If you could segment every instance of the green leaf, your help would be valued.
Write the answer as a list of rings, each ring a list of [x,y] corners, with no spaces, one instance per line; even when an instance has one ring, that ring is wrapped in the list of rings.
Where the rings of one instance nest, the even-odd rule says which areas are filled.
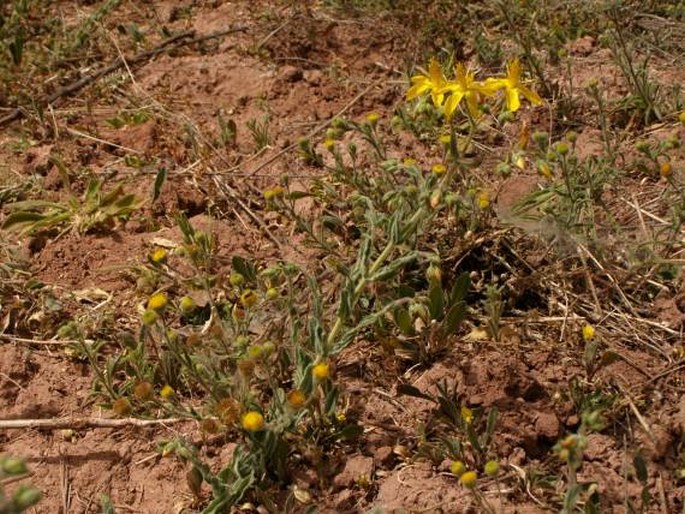
[[[428,394],[424,393],[414,386],[407,384],[399,384],[397,387],[397,394],[415,397],[435,402],[435,399]]]
[[[583,489],[583,485],[577,484],[568,489],[564,499],[562,511],[563,514],[572,514],[577,503],[581,493]]]
[[[395,322],[402,333],[408,336],[413,336],[415,332],[411,317],[407,309],[403,307],[400,307],[394,311],[394,318]]]
[[[456,304],[465,300],[468,290],[470,286],[470,276],[468,272],[462,272],[456,280],[454,285],[450,294],[450,305]]]
[[[103,493],[100,497],[100,502],[102,510],[102,514],[116,514],[115,509],[110,497]]]
[[[444,335],[450,335],[455,333],[466,316],[466,304],[463,302],[459,302],[450,306],[445,318],[443,326],[444,330]]]
[[[644,484],[648,481],[648,472],[646,462],[641,452],[638,452],[635,456],[633,460],[634,468],[635,466],[636,475],[639,481]]]
[[[441,319],[443,314],[444,306],[444,294],[442,288],[440,284],[436,284],[430,287],[429,294],[429,311],[432,319],[437,320]]]
[[[168,175],[168,169],[161,167],[156,175],[154,184],[153,189],[153,196],[152,201],[155,202],[159,197],[161,193],[162,188],[165,182]]]
[[[33,226],[38,222],[44,220],[46,216],[39,213],[27,211],[19,211],[10,214],[4,221],[2,227],[4,229],[9,230],[30,231]]]

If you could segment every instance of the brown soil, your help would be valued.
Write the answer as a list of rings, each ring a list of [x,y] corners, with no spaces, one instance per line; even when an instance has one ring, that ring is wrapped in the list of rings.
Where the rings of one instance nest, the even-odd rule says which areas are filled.
[[[155,1],[156,16],[170,28],[194,28],[200,35],[238,24],[246,29],[209,43],[160,55],[127,73],[108,78],[75,97],[59,102],[54,111],[62,130],[50,143],[36,145],[19,155],[3,144],[1,157],[10,171],[24,179],[40,176],[48,200],[69,198],[53,157],[119,184],[128,190],[150,199],[157,169],[164,165],[170,172],[159,199],[128,223],[98,235],[72,233],[42,240],[5,240],[8,247],[17,245],[30,273],[65,303],[65,310],[54,316],[41,307],[34,311],[48,321],[9,325],[0,345],[0,418],[111,417],[91,402],[89,366],[68,356],[64,346],[50,341],[29,344],[21,338],[51,339],[61,322],[84,311],[97,310],[123,330],[131,327],[141,300],[132,271],[162,239],[179,243],[182,237],[172,218],[177,209],[186,213],[194,225],[218,235],[218,255],[229,263],[232,255],[251,255],[267,261],[279,259],[306,260],[308,254],[273,213],[263,213],[268,227],[286,242],[279,249],[220,187],[222,180],[238,185],[259,201],[259,191],[276,183],[283,173],[303,182],[316,171],[304,170],[293,150],[270,162],[271,157],[343,109],[353,120],[373,111],[389,116],[402,100],[405,63],[413,60],[403,27],[389,19],[345,16],[337,11],[262,1],[228,2],[193,2],[193,17],[176,19],[177,1]],[[346,386],[364,434],[323,491],[316,488],[317,477],[305,472],[293,479],[300,488],[310,490],[323,512],[365,512],[377,507],[392,512],[476,512],[472,499],[449,472],[449,463],[412,457],[424,450],[417,436],[418,426],[431,427],[437,415],[431,401],[398,395],[397,384],[408,383],[431,395],[443,379],[456,384],[458,397],[474,409],[499,409],[493,446],[508,477],[525,484],[518,494],[497,496],[494,480],[482,485],[499,512],[547,512],[536,497],[545,488],[542,476],[560,469],[550,456],[557,440],[578,428],[580,420],[568,394],[569,380],[585,374],[570,352],[582,351],[578,333],[547,319],[557,307],[537,305],[515,324],[512,319],[500,343],[465,338],[450,354],[428,368],[390,369],[379,351],[356,344],[341,355],[337,366],[338,380]],[[187,468],[180,460],[159,457],[158,442],[180,435],[200,442],[199,427],[191,423],[153,428],[0,431],[1,452],[26,457],[32,474],[25,479],[43,490],[45,498],[31,513],[99,513],[99,495],[109,494],[119,512],[172,513],[194,504],[186,479]],[[675,334],[657,351],[628,334],[607,342],[622,357],[599,371],[597,378],[623,392],[618,425],[639,411],[650,432],[632,416],[630,426],[614,426],[613,435],[591,434],[579,481],[596,481],[608,512],[624,512],[623,499],[640,497],[640,484],[626,478],[626,461],[632,454],[618,434],[639,442],[648,463],[652,491],[663,496],[676,513],[685,503],[685,485],[672,475],[682,465],[685,428],[682,368],[664,360],[681,341],[685,318],[682,290],[678,295],[665,294],[643,308]],[[484,164],[476,171],[498,191],[495,211],[503,224],[516,226],[524,238],[531,236],[529,266],[547,262],[545,244],[533,242],[545,229],[515,218],[510,209],[517,199],[536,188],[540,178],[529,170],[502,181]],[[611,94],[623,94],[613,62],[592,38],[579,40],[569,48],[578,78],[598,76]],[[218,113],[237,122],[237,140],[196,167],[184,137],[218,133]],[[134,99],[154,109],[154,119],[115,130],[107,121]],[[269,116],[269,147],[253,159],[254,143],[244,124]],[[230,440],[204,444],[201,454],[214,465],[227,462],[234,447]],[[603,152],[597,127],[578,129],[583,158]],[[519,276],[522,310],[536,287],[553,287],[532,271],[530,276]],[[153,23],[134,2],[123,2],[124,9],[143,31]],[[63,0],[59,8],[75,17],[93,3]],[[422,152],[397,136],[391,148],[399,155]],[[70,186],[79,195],[87,182],[87,172]],[[664,76],[684,79],[683,69],[661,69]],[[121,156],[134,153],[143,165],[127,166]],[[99,104],[98,88],[111,93]],[[507,145],[519,136],[505,133]],[[11,126],[3,140],[15,138]],[[530,119],[544,130],[546,121]]]

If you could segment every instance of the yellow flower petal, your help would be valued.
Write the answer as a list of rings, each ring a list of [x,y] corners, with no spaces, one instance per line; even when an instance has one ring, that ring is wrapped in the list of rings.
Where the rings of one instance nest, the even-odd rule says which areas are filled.
[[[529,101],[534,105],[541,105],[543,102],[542,98],[536,93],[530,89],[524,86],[519,86],[519,90],[522,95]]]
[[[507,109],[513,112],[517,111],[520,106],[519,91],[514,88],[507,88],[505,94]]]

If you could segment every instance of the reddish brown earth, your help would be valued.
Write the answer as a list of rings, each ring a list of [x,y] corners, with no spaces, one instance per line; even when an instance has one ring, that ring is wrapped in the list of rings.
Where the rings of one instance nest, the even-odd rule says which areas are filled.
[[[68,357],[63,346],[51,340],[59,323],[82,312],[97,311],[103,319],[115,319],[120,330],[134,325],[141,297],[130,269],[143,261],[160,238],[178,243],[182,239],[172,214],[182,209],[196,226],[217,234],[219,256],[248,255],[269,261],[281,258],[306,261],[306,250],[275,246],[218,186],[235,183],[254,197],[285,173],[303,182],[315,172],[304,168],[294,151],[287,151],[271,162],[270,158],[342,110],[353,120],[373,111],[388,116],[403,99],[406,64],[417,57],[397,22],[385,18],[351,17],[317,7],[311,13],[296,3],[200,1],[190,18],[174,19],[174,2],[155,2],[156,16],[171,28],[194,28],[200,35],[235,25],[246,29],[197,47],[185,48],[157,57],[127,72],[104,79],[86,91],[54,106],[61,136],[18,155],[2,146],[6,169],[21,177],[41,175],[48,198],[61,199],[69,196],[50,157],[58,156],[99,176],[110,175],[127,190],[150,199],[156,170],[161,163],[170,171],[159,199],[126,224],[104,235],[67,234],[57,239],[19,241],[5,234],[0,241],[9,248],[17,245],[29,271],[65,304],[58,314],[35,305],[36,319],[22,326],[9,324],[0,343],[0,418],[15,419],[112,416],[89,401],[91,377],[87,364]],[[512,323],[500,343],[465,338],[452,353],[429,368],[388,367],[384,355],[361,344],[346,350],[337,364],[338,379],[351,394],[351,411],[366,430],[323,490],[316,489],[317,477],[304,470],[294,483],[310,491],[323,512],[368,512],[375,506],[387,512],[476,512],[471,498],[449,472],[449,462],[434,462],[420,455],[417,427],[435,422],[434,405],[429,401],[397,395],[398,378],[430,394],[445,379],[456,384],[459,397],[469,406],[500,411],[493,444],[509,484],[518,484],[518,491],[500,503],[493,480],[482,485],[500,512],[549,512],[537,497],[547,494],[542,477],[560,469],[549,457],[558,438],[577,429],[579,420],[567,393],[569,380],[584,373],[570,353],[583,351],[575,320],[563,328],[556,306],[540,304]],[[26,457],[32,474],[24,479],[43,490],[45,498],[31,513],[99,513],[99,495],[110,495],[119,513],[169,513],[193,506],[183,462],[158,456],[158,442],[180,435],[200,442],[199,427],[190,422],[153,428],[0,431],[1,452]],[[648,461],[651,488],[673,507],[685,505],[685,484],[673,478],[673,470],[684,465],[685,411],[683,367],[665,359],[681,341],[685,316],[682,290],[643,307],[655,323],[665,322],[673,333],[656,352],[648,343],[650,326],[639,326],[639,333],[616,334],[607,344],[623,357],[599,371],[600,378],[625,394],[615,408],[622,413],[620,431],[639,443]],[[638,498],[641,486],[624,478],[628,451],[619,437],[592,434],[579,480],[597,480],[604,503],[623,513],[624,497]],[[518,225],[521,238],[530,238],[530,264],[546,262],[544,243],[535,242],[535,235],[544,230],[511,218],[509,210],[516,200],[536,187],[538,176],[525,171],[502,182],[488,169],[487,160],[477,172],[499,191],[496,210],[503,222]],[[199,139],[218,132],[217,113],[229,114],[239,127],[236,144],[196,164],[183,140],[185,126],[194,126]],[[571,48],[578,83],[599,75],[613,94],[621,94],[615,65],[589,40],[577,41]],[[139,125],[113,129],[105,120],[133,104],[133,100],[154,110],[155,117]],[[246,121],[271,117],[269,147],[255,159]],[[215,466],[228,461],[234,446],[231,441],[211,441],[200,452]],[[602,151],[596,128],[579,129],[579,146],[586,156]],[[155,23],[136,2],[124,2],[124,9],[143,30]],[[546,291],[547,278],[534,273],[517,277],[523,290]],[[392,151],[419,158],[424,150],[397,136]],[[121,146],[157,166],[130,167],[123,163]],[[267,224],[283,241],[288,241],[279,216],[263,213]],[[59,8],[77,18],[90,2],[62,1]],[[665,77],[684,77],[682,68],[666,64],[659,72]],[[649,434],[631,415],[636,408],[650,428]],[[521,114],[542,125],[546,114]],[[12,125],[1,136],[3,144],[14,137]],[[369,486],[359,485],[359,476],[368,476]],[[504,134],[508,145],[519,133]],[[98,103],[98,87],[108,94]],[[47,340],[30,344],[21,338]]]

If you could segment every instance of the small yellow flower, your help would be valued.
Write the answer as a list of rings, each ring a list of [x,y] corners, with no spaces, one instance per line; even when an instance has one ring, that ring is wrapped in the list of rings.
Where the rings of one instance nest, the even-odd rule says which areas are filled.
[[[478,206],[481,210],[483,210],[487,209],[490,205],[490,198],[488,193],[486,192],[482,192],[480,193],[479,193],[477,198]]]
[[[670,162],[666,161],[661,164],[659,169],[661,177],[666,178],[670,177],[672,174],[672,166]]]
[[[324,147],[330,152],[332,152],[335,148],[335,140],[331,138],[326,138],[324,141]]]
[[[166,250],[162,248],[159,248],[150,254],[150,259],[153,263],[157,264],[161,264],[165,263],[168,257],[168,254]]]
[[[467,424],[471,424],[473,421],[474,417],[472,409],[469,408],[465,406],[462,406],[460,410],[461,416],[463,421]]]
[[[419,74],[411,77],[412,87],[409,88],[406,95],[407,100],[411,100],[425,93],[430,92],[434,106],[442,106],[444,99],[444,94],[443,90],[446,82],[439,63],[436,59],[431,59],[429,63],[429,69],[427,74]]]
[[[264,418],[262,414],[256,411],[249,411],[241,416],[241,424],[243,428],[247,431],[252,432],[256,432],[260,431],[264,429],[265,423]]]
[[[439,142],[446,146],[449,145],[451,140],[451,136],[448,134],[444,134],[439,137]]]
[[[475,75],[467,69],[464,63],[457,63],[455,71],[455,80],[447,82],[442,91],[451,93],[445,104],[445,115],[450,118],[462,100],[463,98],[466,102],[469,113],[474,118],[479,117],[479,104],[481,96],[491,96],[497,91],[498,86],[492,83],[488,84],[487,81],[482,83],[475,80]]]
[[[446,166],[445,165],[441,163],[437,163],[432,166],[431,170],[435,175],[440,176],[444,174],[447,170]]]
[[[268,301],[269,300],[273,300],[279,297],[280,296],[280,292],[278,288],[274,287],[269,287],[266,291],[265,295]]]
[[[466,472],[466,468],[465,464],[461,461],[453,461],[451,464],[450,469],[451,473],[458,477],[460,477]]]
[[[249,308],[255,305],[258,301],[258,296],[256,292],[250,289],[246,289],[240,296],[240,301],[244,308]]]
[[[171,386],[167,384],[162,388],[160,392],[160,396],[165,399],[169,399],[170,398],[174,395],[174,391],[172,387]]]
[[[520,106],[520,100],[519,95],[522,95],[534,105],[541,105],[543,101],[538,94],[521,83],[520,74],[521,76],[521,67],[519,59],[513,59],[507,66],[507,76],[504,78],[491,78],[486,80],[484,84],[487,87],[505,90],[505,97],[506,105],[508,110],[514,112],[518,110]]]
[[[474,489],[476,485],[477,479],[477,473],[474,471],[467,471],[462,474],[460,478],[460,482],[465,488],[470,489]]]
[[[407,167],[415,166],[417,163],[416,159],[409,157],[408,157],[403,160],[403,165]]]
[[[378,113],[372,112],[373,113],[369,113],[366,117],[367,122],[369,122],[372,126],[376,125],[380,117]]]
[[[287,401],[289,406],[295,410],[299,409],[304,406],[306,402],[306,398],[305,394],[301,391],[297,389],[290,391],[287,395]]]
[[[330,366],[327,362],[321,362],[312,367],[312,372],[313,376],[316,380],[323,381],[329,378],[331,373]]]
[[[591,341],[595,336],[595,330],[593,326],[588,324],[582,327],[582,335],[583,339],[587,342]]]
[[[156,312],[160,312],[164,310],[168,303],[168,299],[166,294],[162,292],[156,293],[151,296],[148,301],[147,308]]]

